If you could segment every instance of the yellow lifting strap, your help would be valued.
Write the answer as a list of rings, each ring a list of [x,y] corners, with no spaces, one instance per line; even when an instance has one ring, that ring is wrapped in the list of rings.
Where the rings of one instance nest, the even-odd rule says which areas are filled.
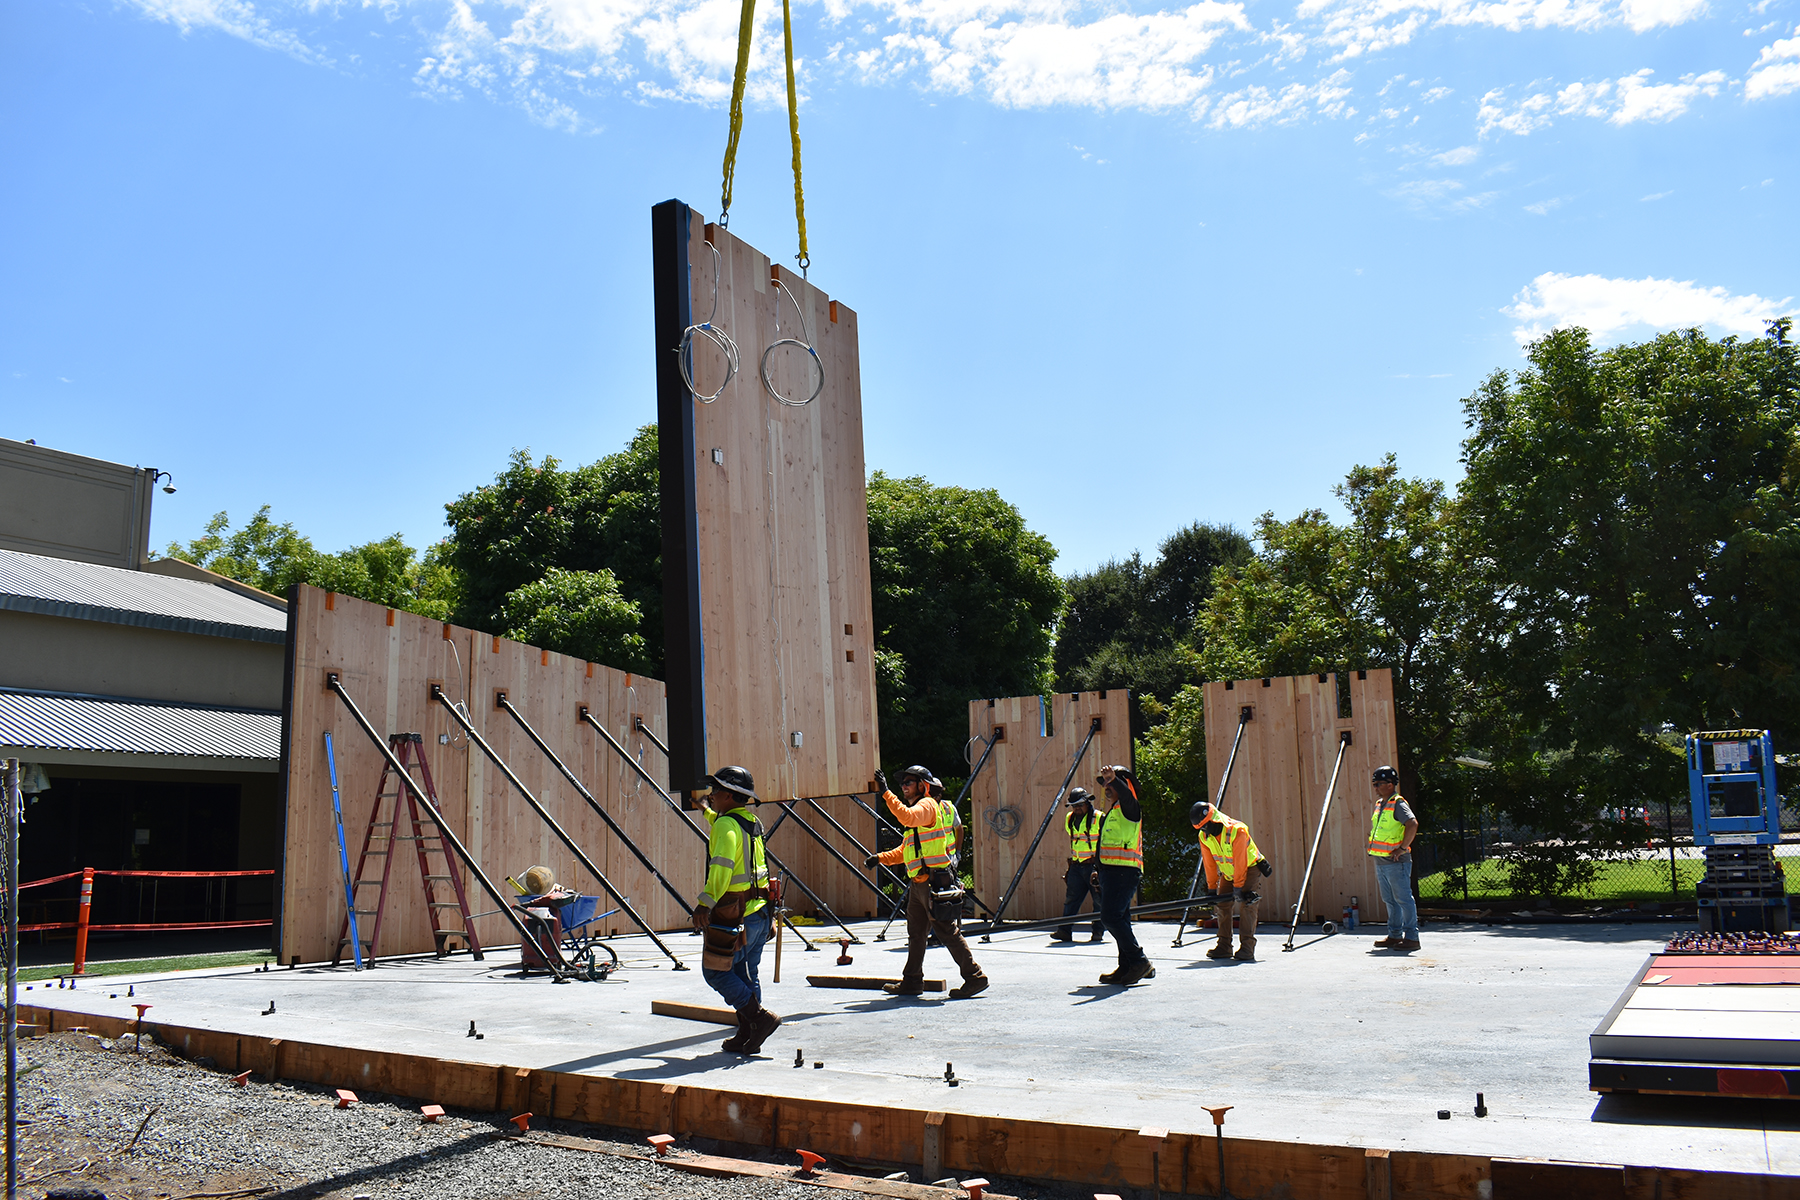
[[[743,0],[740,22],[738,49],[730,110],[728,140],[724,158],[720,226],[727,226],[735,171],[735,162],[743,121],[743,104],[753,32],[755,0]],[[795,202],[799,250],[797,261],[804,275],[810,263],[805,222],[796,80],[794,64],[790,0],[783,0],[784,45],[790,133],[792,142],[792,161],[795,183]]]

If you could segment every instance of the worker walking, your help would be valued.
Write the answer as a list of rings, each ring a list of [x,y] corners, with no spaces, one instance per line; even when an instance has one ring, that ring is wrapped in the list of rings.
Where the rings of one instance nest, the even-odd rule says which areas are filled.
[[[1137,786],[1129,771],[1120,765],[1102,768],[1099,779],[1110,805],[1101,820],[1097,855],[1100,884],[1102,924],[1113,936],[1118,949],[1118,968],[1101,976],[1100,983],[1127,986],[1155,976],[1155,971],[1133,933],[1129,909],[1141,882],[1143,863],[1141,813]]]
[[[1372,781],[1376,796],[1367,851],[1374,858],[1378,885],[1387,911],[1388,936],[1376,942],[1376,947],[1410,952],[1420,949],[1417,909],[1411,886],[1412,864],[1411,845],[1418,832],[1419,822],[1406,800],[1398,794],[1398,773],[1393,767],[1384,764],[1373,772]]]
[[[1068,917],[1078,913],[1084,900],[1090,898],[1094,916],[1089,942],[1101,942],[1104,936],[1097,891],[1099,824],[1092,794],[1082,787],[1074,787],[1068,792],[1065,829],[1071,839],[1067,867],[1063,876],[1066,887],[1065,903],[1062,915]],[[1073,923],[1057,927],[1050,940],[1054,942],[1074,942]]]
[[[1256,888],[1262,878],[1272,874],[1272,868],[1256,846],[1245,823],[1222,812],[1211,801],[1201,800],[1190,807],[1190,819],[1198,834],[1201,857],[1209,890],[1213,893],[1218,927],[1218,941],[1205,957],[1221,960],[1255,961],[1257,915],[1260,896]],[[1234,907],[1239,931],[1239,950],[1232,954],[1232,926]]]
[[[705,884],[692,915],[692,926],[703,934],[702,977],[737,1013],[738,1033],[721,1044],[724,1051],[753,1056],[782,1021],[762,1006],[758,972],[761,954],[772,928],[764,834],[756,817],[742,810],[746,803],[759,803],[750,772],[739,766],[726,766],[705,778],[712,789],[703,812],[711,826]]]
[[[909,881],[906,899],[908,954],[899,982],[883,986],[892,995],[917,995],[923,992],[923,966],[928,935],[933,934],[951,954],[962,974],[962,984],[950,990],[950,998],[969,998],[988,988],[989,981],[958,929],[963,895],[956,868],[960,821],[953,802],[932,797],[933,774],[917,764],[902,773],[900,798],[888,790],[885,774],[877,769],[875,779],[892,814],[906,831],[899,846],[866,859],[864,866],[904,864],[904,872]]]

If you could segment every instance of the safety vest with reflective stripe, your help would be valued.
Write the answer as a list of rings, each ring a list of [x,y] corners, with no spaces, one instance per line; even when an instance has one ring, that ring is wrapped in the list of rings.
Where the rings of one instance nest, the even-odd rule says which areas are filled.
[[[1239,830],[1244,830],[1247,836],[1248,860],[1244,865],[1246,870],[1261,860],[1262,856],[1253,839],[1249,838],[1246,824],[1215,809],[1210,819],[1219,823],[1222,827],[1218,836],[1208,834],[1203,827],[1199,833],[1199,842],[1211,855],[1222,877],[1237,882],[1239,874],[1233,854],[1235,836]]]
[[[1098,856],[1101,865],[1124,866],[1142,869],[1143,863],[1141,821],[1131,821],[1115,806],[1109,809],[1101,821]]]
[[[1367,852],[1372,856],[1389,857],[1403,845],[1405,834],[1405,825],[1394,814],[1395,804],[1403,798],[1397,793],[1387,799],[1379,802],[1372,819]]]
[[[954,806],[945,801],[932,800],[937,815],[929,826],[909,828],[903,840],[904,864],[909,877],[919,877],[925,875],[928,869],[947,868],[953,864],[952,839],[957,820]]]
[[[1071,811],[1065,818],[1065,828],[1071,839],[1070,859],[1085,862],[1095,857],[1097,849],[1099,820],[1091,812],[1084,818]]]
[[[699,904],[708,908],[716,907],[730,895],[751,891],[767,892],[768,878],[764,842],[755,818],[742,816],[735,809],[723,815],[704,810],[712,826],[709,842],[709,856],[705,887],[699,898]],[[759,894],[744,901],[744,916],[757,912],[767,903]]]

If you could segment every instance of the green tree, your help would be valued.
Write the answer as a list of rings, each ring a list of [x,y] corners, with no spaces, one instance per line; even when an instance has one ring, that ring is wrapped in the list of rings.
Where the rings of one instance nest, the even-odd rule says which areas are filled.
[[[625,449],[582,468],[566,469],[552,456],[535,463],[528,451],[516,450],[494,482],[460,496],[445,507],[451,531],[443,555],[462,581],[454,619],[480,630],[506,629],[506,598],[518,589],[543,578],[554,568],[579,572],[611,571],[621,597],[635,605],[641,614],[638,628],[648,672],[661,677],[664,652],[657,427],[649,425],[640,428]]]
[[[1161,543],[1157,560],[1146,566],[1140,553],[1067,578],[1068,599],[1058,619],[1054,658],[1056,686],[1059,690],[1095,690],[1129,687],[1138,692],[1141,710],[1151,723],[1161,719],[1164,704],[1184,685],[1199,682],[1192,650],[1198,616],[1212,590],[1215,569],[1244,563],[1251,555],[1250,540],[1231,526],[1196,523],[1179,530]]]
[[[869,527],[880,719],[884,760],[894,768],[921,761],[947,780],[963,771],[968,702],[973,699],[1039,693],[1050,684],[1051,624],[1063,600],[1063,586],[1051,567],[1056,553],[1047,539],[1027,528],[1021,514],[994,491],[934,486],[921,477],[894,479],[877,470],[868,481]]]
[[[276,523],[270,515],[270,506],[263,506],[241,529],[232,530],[227,512],[219,512],[209,521],[204,534],[184,546],[172,542],[165,553],[276,595],[285,596],[293,584],[302,582],[387,606],[447,620],[455,601],[458,579],[434,546],[422,557],[397,534],[335,553],[321,552],[289,522]]]
[[[1699,728],[1768,726],[1785,752],[1800,734],[1800,438],[1796,359],[1785,318],[1763,338],[1710,340],[1696,330],[1665,334],[1645,343],[1595,351],[1583,329],[1557,331],[1527,347],[1527,369],[1495,373],[1464,403],[1468,422],[1462,503],[1475,552],[1469,558],[1490,597],[1468,665],[1489,691],[1478,732],[1499,770],[1478,782],[1485,795],[1539,833],[1581,838],[1589,854],[1625,837],[1599,814],[1682,795],[1681,764],[1667,734]],[[1580,877],[1544,850],[1516,866],[1540,888],[1580,886]]]
[[[622,596],[612,571],[571,571],[553,567],[541,578],[511,591],[504,600],[505,637],[630,672],[649,673],[639,607]]]

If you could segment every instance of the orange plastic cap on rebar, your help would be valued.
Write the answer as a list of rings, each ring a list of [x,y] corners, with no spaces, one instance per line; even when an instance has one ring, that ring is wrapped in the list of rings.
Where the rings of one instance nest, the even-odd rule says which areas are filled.
[[[676,1140],[673,1135],[665,1134],[650,1135],[646,1140],[659,1157],[665,1156],[669,1148]]]
[[[445,1115],[445,1111],[441,1105],[425,1105],[420,1109],[424,1123],[436,1123],[438,1119]]]
[[[798,1149],[798,1153],[802,1159],[801,1174],[805,1176],[811,1176],[817,1167],[826,1161],[825,1156],[803,1149]]]
[[[337,1098],[336,1107],[340,1109],[347,1108],[351,1105],[358,1102],[358,1098],[354,1092],[344,1089],[337,1089],[335,1093]]]
[[[1226,1105],[1228,1106],[1210,1107],[1203,1106],[1206,1111],[1210,1113],[1215,1126],[1223,1126],[1225,1118],[1224,1114],[1232,1109],[1234,1106]]]
[[[528,1132],[529,1128],[529,1121],[533,1115],[530,1111],[514,1116],[509,1119],[517,1128],[520,1134]]]
[[[981,1200],[984,1189],[989,1186],[989,1181],[984,1178],[966,1179],[960,1185],[967,1193],[970,1200]]]

